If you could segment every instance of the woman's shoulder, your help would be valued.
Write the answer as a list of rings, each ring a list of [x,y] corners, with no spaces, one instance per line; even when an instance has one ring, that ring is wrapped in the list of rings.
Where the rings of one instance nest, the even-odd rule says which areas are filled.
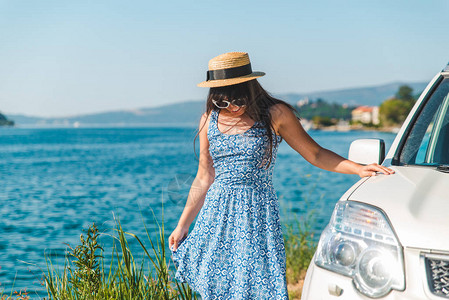
[[[207,132],[207,128],[208,128],[212,118],[214,118],[216,114],[216,110],[210,110],[212,111],[208,112],[207,111],[202,114],[200,119],[200,123],[199,125],[200,131],[204,128]]]
[[[273,127],[278,135],[279,133],[279,129],[285,121],[286,121],[293,118],[297,118],[294,112],[294,108],[293,108],[287,104],[281,103],[276,103],[269,108],[270,113],[273,126]]]
[[[209,114],[206,112],[204,112],[201,117],[200,120],[199,124],[199,128],[200,132],[204,127],[205,129],[207,128],[210,121],[210,114]]]
[[[217,112],[214,110],[209,111],[211,112],[207,112],[207,111],[202,114],[201,117],[201,121],[209,121],[209,119]]]
[[[296,116],[294,112],[294,108],[283,103],[276,103],[269,108],[269,113],[270,111],[271,118],[274,122],[278,123],[283,120],[287,118],[296,118]]]
[[[278,116],[284,114],[289,114],[293,113],[292,110],[292,109],[288,104],[284,103],[275,103],[277,104],[273,104],[269,109],[270,113],[272,116],[273,117]]]

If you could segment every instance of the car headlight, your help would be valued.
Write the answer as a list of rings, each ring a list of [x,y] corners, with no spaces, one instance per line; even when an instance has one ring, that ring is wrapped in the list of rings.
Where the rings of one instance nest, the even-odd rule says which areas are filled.
[[[393,289],[404,290],[405,284],[402,248],[389,222],[383,212],[373,206],[351,201],[343,201],[337,203],[330,222],[321,235],[315,258],[315,264],[321,267],[353,278],[354,286],[362,293],[370,297],[380,297],[385,295]]]

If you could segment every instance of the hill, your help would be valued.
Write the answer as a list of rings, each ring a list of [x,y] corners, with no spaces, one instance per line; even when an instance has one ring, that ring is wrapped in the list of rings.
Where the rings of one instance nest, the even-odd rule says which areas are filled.
[[[196,125],[199,121],[205,105],[204,101],[189,101],[162,106],[154,108],[146,108],[130,110],[125,110],[106,112],[67,117],[53,118],[44,118],[20,115],[9,115],[16,120],[17,125],[57,126],[73,126],[85,124],[93,125],[124,126],[156,125],[160,124],[171,125]]]
[[[0,113],[0,126],[14,126],[14,121],[8,120],[8,118],[4,116],[4,115]]]
[[[346,104],[356,106],[362,105],[377,106],[386,99],[394,95],[400,86],[405,84],[411,87],[415,93],[421,93],[427,85],[427,82],[408,83],[398,82],[378,86],[355,88],[326,91],[321,91],[301,94],[289,93],[291,94],[280,95],[282,98],[290,103],[295,103],[302,98],[306,97],[313,99],[321,98],[330,103]]]
[[[205,109],[205,100],[199,100],[197,101],[189,101],[183,102],[151,108],[145,108],[130,110],[124,110],[57,118],[47,118],[19,115],[8,115],[8,119],[13,119],[17,125],[34,126],[71,126],[86,125],[111,126],[166,125],[190,125],[195,126],[198,124],[201,114]],[[294,93],[273,95],[292,104],[305,97],[312,99],[322,98],[329,103],[356,105],[380,105],[381,102],[395,94],[399,87],[404,84],[397,82],[379,86],[338,90],[306,93],[300,94]],[[425,87],[427,83],[405,83],[412,87],[415,92],[421,92]]]
[[[350,120],[352,110],[356,107],[352,106],[343,106],[337,103],[329,103],[320,99],[301,106],[297,108],[300,117],[306,119],[311,120],[316,116],[329,118],[332,119],[337,119]]]

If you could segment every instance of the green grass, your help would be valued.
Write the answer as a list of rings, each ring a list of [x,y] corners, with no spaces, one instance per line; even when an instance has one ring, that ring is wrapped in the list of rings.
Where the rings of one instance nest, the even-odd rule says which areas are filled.
[[[86,236],[81,235],[79,245],[74,248],[69,246],[69,249],[62,272],[56,269],[48,257],[46,259],[47,269],[44,273],[44,281],[48,294],[48,299],[74,300],[83,299],[95,300],[106,299],[198,299],[194,293],[187,284],[176,281],[170,269],[166,252],[164,226],[159,226],[159,235],[156,243],[151,239],[146,226],[144,225],[150,247],[147,248],[140,238],[135,235],[124,230],[118,218],[116,218],[114,233],[111,237],[113,242],[110,265],[105,268],[104,249],[98,244],[99,234],[97,226],[94,224],[87,229]],[[143,258],[136,260],[129,245],[129,239],[134,239],[141,247],[139,255],[143,254]]]
[[[286,269],[287,267],[286,275],[289,288],[289,299],[300,299],[302,287],[306,272],[314,254],[317,246],[312,229],[313,219],[313,214],[309,213],[304,219],[300,220],[295,217],[295,223],[293,224],[286,225],[287,232],[284,235],[284,240],[286,256]]]
[[[51,257],[45,255],[46,268],[43,272],[43,284],[46,288],[48,295],[48,299],[68,300],[133,299],[197,299],[196,295],[186,283],[181,283],[174,279],[174,275],[169,266],[171,259],[166,252],[164,225],[160,225],[154,217],[158,227],[158,237],[155,241],[151,239],[147,228],[144,222],[148,248],[138,236],[123,229],[119,219],[115,217],[115,227],[112,235],[108,235],[112,240],[112,247],[109,251],[110,259],[109,265],[105,266],[105,251],[99,242],[101,234],[95,224],[91,225],[80,237],[80,243],[75,248],[69,245],[62,270],[52,263]],[[294,225],[286,225],[287,230],[284,234],[284,238],[286,254],[287,278],[289,285],[289,294],[291,299],[299,299],[302,286],[301,282],[316,248],[311,227],[313,214],[308,214],[307,218],[299,220],[296,216]],[[0,300],[26,300],[31,299],[26,290],[5,295],[0,292]],[[133,247],[134,254],[129,245],[130,240],[139,244],[140,248]]]
[[[287,262],[286,260],[287,268],[287,278],[288,282],[295,283],[299,278],[303,276],[308,267],[316,249],[316,243],[314,240],[314,235],[307,224],[298,221],[297,225],[300,232],[299,233],[295,232],[295,226],[291,225],[287,225],[287,232],[284,237],[286,254]]]

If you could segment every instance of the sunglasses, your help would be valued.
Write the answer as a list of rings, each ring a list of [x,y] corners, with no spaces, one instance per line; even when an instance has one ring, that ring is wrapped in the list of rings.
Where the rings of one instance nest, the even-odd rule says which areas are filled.
[[[242,98],[238,98],[231,101],[223,100],[212,100],[216,107],[221,108],[227,108],[231,104],[234,106],[242,107],[246,106],[246,99]]]

